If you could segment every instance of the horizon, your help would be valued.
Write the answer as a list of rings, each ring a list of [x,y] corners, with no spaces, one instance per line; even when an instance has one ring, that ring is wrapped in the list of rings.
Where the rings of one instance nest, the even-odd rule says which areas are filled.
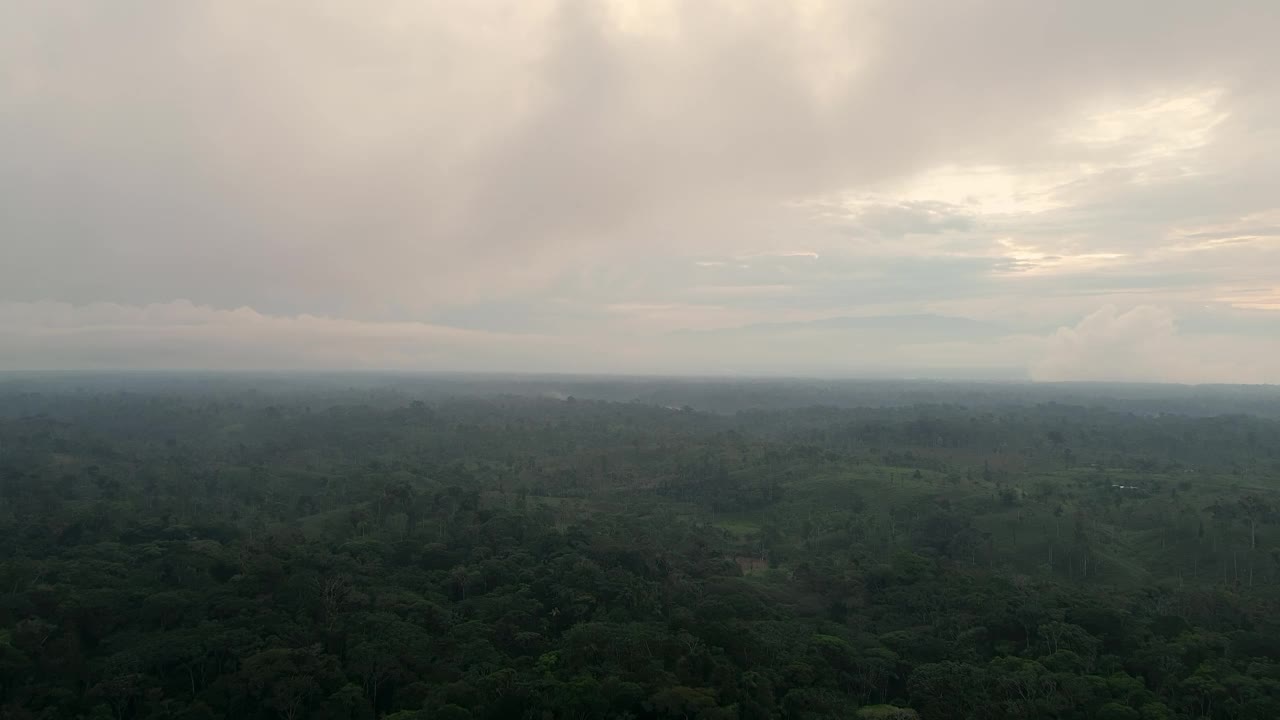
[[[1192,383],[1160,381],[1099,380],[1036,380],[1028,378],[1005,378],[879,375],[696,374],[529,371],[512,370],[392,369],[304,369],[282,368],[204,369],[198,368],[120,368],[116,369],[0,369],[0,382],[41,379],[175,378],[224,378],[242,380],[267,379],[304,379],[336,381],[345,378],[360,377],[394,381],[461,381],[483,383],[515,382],[524,383],[561,381],[570,383],[619,382],[640,384],[679,383],[717,385],[748,384],[809,384],[828,383],[850,385],[931,385],[945,388],[974,387],[1061,389],[1116,389],[1125,388],[1151,390],[1245,390],[1280,391],[1280,383]]]

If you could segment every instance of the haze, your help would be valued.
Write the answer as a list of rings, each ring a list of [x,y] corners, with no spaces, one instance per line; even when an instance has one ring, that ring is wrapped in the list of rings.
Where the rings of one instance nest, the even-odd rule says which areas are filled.
[[[1275,2],[591,2],[276,1],[272,2],[7,1],[0,6],[0,369],[356,369],[866,375],[1258,383],[1280,383],[1280,8]]]

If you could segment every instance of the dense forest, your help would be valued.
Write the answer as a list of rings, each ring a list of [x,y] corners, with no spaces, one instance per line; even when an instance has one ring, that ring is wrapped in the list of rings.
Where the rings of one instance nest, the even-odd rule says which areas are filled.
[[[0,717],[108,720],[465,718],[883,719],[1275,720],[1280,714],[1280,398],[1274,388],[1191,388],[684,380],[211,376],[0,376]]]

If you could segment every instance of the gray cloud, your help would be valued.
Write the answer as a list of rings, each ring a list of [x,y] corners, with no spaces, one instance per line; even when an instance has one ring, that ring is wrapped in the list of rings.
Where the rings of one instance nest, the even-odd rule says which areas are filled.
[[[478,350],[432,356],[415,343],[449,325],[551,339],[530,363],[617,367],[625,360],[585,350],[591,337],[636,337],[660,346],[676,330],[881,314],[954,314],[1015,327],[1075,322],[1136,287],[1151,304],[1181,315],[1203,304],[1265,306],[1277,295],[1275,229],[1279,96],[1272,80],[1280,15],[1271,2],[1026,3],[1015,0],[972,0],[928,6],[908,3],[420,2],[151,3],[97,0],[75,4],[21,0],[0,5],[0,301],[38,316],[37,302],[68,303],[89,328],[101,303],[143,308],[187,299],[216,313],[243,307],[292,327],[310,317],[369,328],[416,328],[397,365],[496,358]],[[4,365],[57,363],[79,350],[19,333],[11,322]],[[137,332],[176,339],[98,358],[105,365],[156,364],[196,338],[145,324]],[[206,356],[231,365],[300,363],[290,346],[258,337],[271,352]],[[655,347],[638,365],[716,364],[714,351]],[[822,347],[801,345],[787,355],[758,349],[761,367],[811,368]],[[341,366],[344,353],[335,339],[326,361]],[[1249,236],[1248,242],[1191,246]]]

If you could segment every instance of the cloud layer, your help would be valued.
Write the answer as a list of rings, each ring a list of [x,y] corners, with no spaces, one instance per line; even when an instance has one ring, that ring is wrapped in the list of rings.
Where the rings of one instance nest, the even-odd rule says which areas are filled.
[[[1044,335],[1016,333],[1000,326],[931,315],[829,318],[821,321],[767,324],[667,334],[657,343],[643,335],[617,334],[605,341],[598,335],[507,333],[466,330],[417,322],[357,321],[310,315],[268,316],[247,308],[220,310],[180,301],[140,307],[105,303],[75,306],[64,303],[0,303],[0,367],[54,369],[295,369],[434,370],[732,374],[760,375],[805,373],[829,376],[892,376],[1000,379],[1263,383],[1280,379],[1280,335],[1184,335],[1168,310],[1144,305],[1124,312],[1107,306],[1076,324]]]
[[[900,367],[919,373],[959,367],[1011,368],[1040,378],[1280,381],[1274,367],[1217,350],[1265,342],[1280,306],[1280,93],[1274,82],[1280,13],[1270,1],[1031,4],[1014,0],[966,0],[941,6],[886,2],[424,2],[420,0],[230,3],[52,2],[16,0],[0,11],[0,367],[478,367],[498,369],[814,372]],[[832,318],[957,317],[1002,333],[921,336],[833,324]],[[1174,366],[1150,344],[1190,359]]]

